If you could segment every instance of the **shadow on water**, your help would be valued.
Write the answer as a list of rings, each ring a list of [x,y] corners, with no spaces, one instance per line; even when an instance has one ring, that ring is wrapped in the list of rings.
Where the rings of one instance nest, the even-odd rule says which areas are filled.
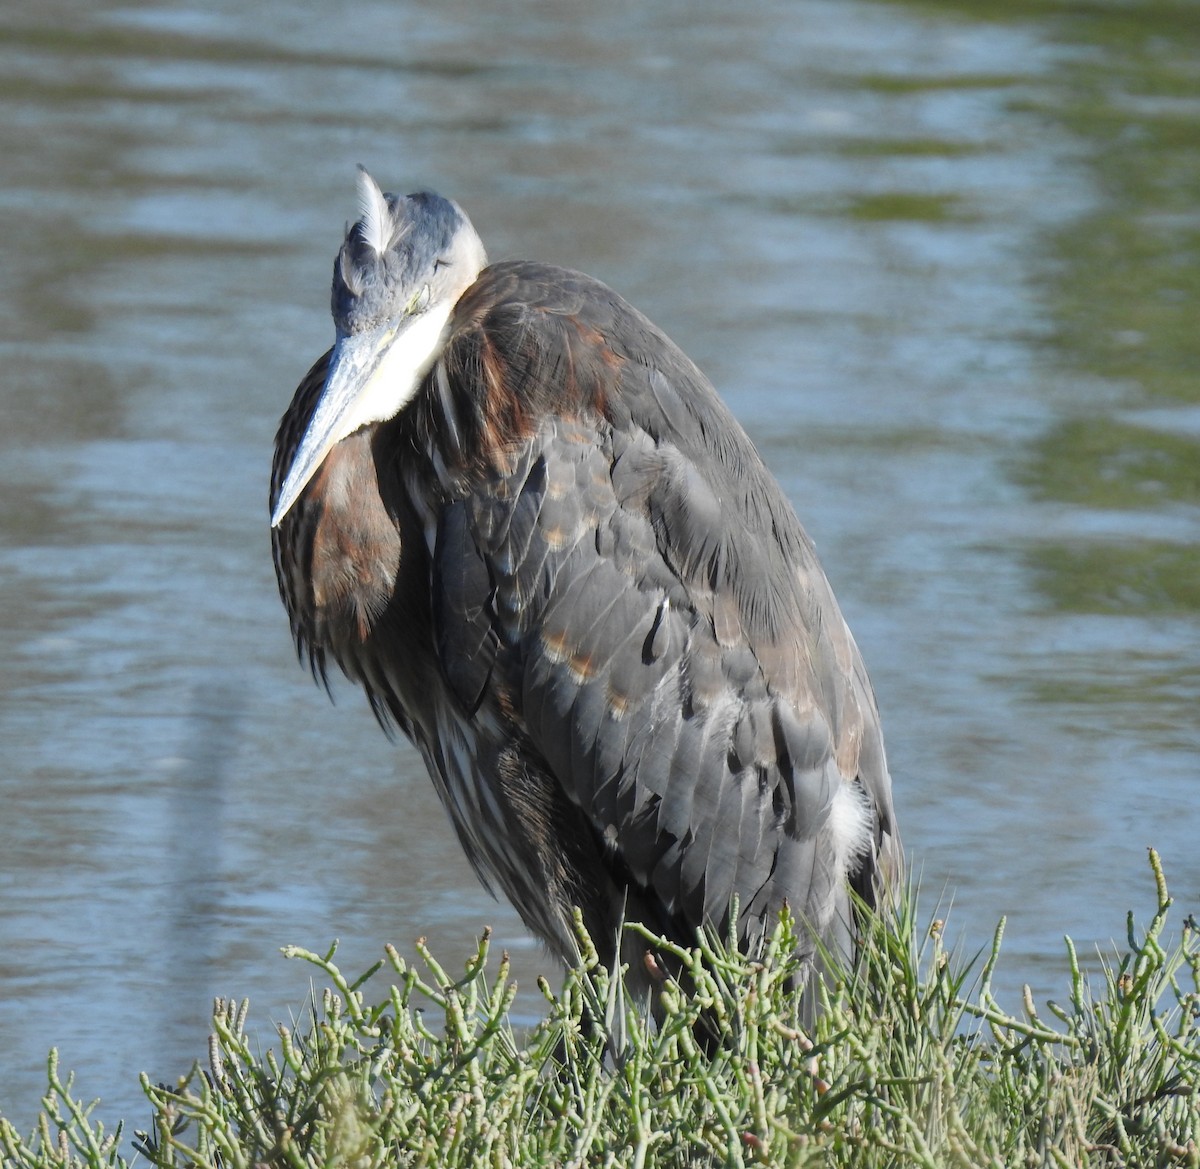
[[[234,779],[240,726],[247,707],[247,695],[237,682],[215,677],[193,689],[187,745],[170,782],[168,802],[168,876],[162,887],[167,903],[159,910],[167,929],[160,952],[163,962],[159,1030],[168,1046],[183,1047],[196,1036],[197,1024],[205,1023],[211,1000],[220,993],[219,962],[223,946],[220,934],[223,889],[229,878],[223,841],[228,785]],[[187,988],[186,998],[177,988]]]

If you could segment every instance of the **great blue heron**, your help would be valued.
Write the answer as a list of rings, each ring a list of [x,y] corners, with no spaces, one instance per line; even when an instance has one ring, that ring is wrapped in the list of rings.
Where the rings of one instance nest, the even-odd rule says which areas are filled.
[[[623,917],[690,946],[701,923],[722,925],[736,896],[739,940],[751,943],[785,902],[816,938],[845,953],[852,945],[851,887],[871,903],[900,860],[878,711],[864,665],[805,531],[749,440],[702,373],[658,328],[606,286],[580,273],[527,261],[487,264],[482,242],[458,205],[435,194],[387,195],[361,171],[359,220],[349,228],[334,267],[332,301],[337,341],[303,379],[277,433],[271,494],[274,564],[298,649],[323,680],[329,655],[364,689],[380,722],[397,726],[418,746],[468,857],[487,887],[505,892],[531,930],[568,962],[578,953],[571,908],[577,905],[605,961],[616,959]]]

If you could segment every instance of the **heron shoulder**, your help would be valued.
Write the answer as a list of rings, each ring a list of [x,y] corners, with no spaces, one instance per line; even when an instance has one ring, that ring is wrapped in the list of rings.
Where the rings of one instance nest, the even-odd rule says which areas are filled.
[[[752,511],[773,483],[756,450],[704,374],[663,331],[609,286],[581,272],[530,261],[499,262],[484,270],[455,306],[440,363],[440,382],[430,401],[441,414],[429,436],[434,444],[454,435],[463,453],[476,458],[529,440],[543,419],[576,417],[599,423],[618,433],[641,433],[719,476],[744,482]],[[798,523],[784,523],[784,540],[803,540]],[[765,527],[773,524],[773,516],[756,517]]]

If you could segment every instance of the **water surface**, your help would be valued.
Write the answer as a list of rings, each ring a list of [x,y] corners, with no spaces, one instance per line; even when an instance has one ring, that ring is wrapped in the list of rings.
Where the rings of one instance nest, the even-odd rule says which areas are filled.
[[[1126,908],[1152,909],[1144,847],[1160,847],[1178,900],[1200,902],[1195,781],[1200,777],[1200,474],[1198,141],[1195,36],[1139,5],[1120,29],[1033,6],[1001,24],[938,8],[822,2],[635,6],[507,0],[482,13],[466,3],[393,5],[107,3],[55,0],[2,18],[0,347],[7,372],[0,387],[0,655],[0,1112],[30,1127],[52,1044],[105,1118],[145,1123],[136,1074],[170,1080],[203,1053],[212,995],[248,995],[264,1041],[308,996],[307,970],[277,956],[285,942],[322,949],[339,937],[348,969],[423,934],[451,964],[490,923],[527,984],[547,963],[512,911],[478,887],[413,752],[382,737],[353,688],[337,684],[334,708],[295,664],[270,565],[265,497],[274,428],[301,374],[329,343],[328,280],[361,161],[391,190],[433,186],[463,202],[495,257],[532,256],[589,270],[648,311],[710,374],[779,476],[815,540],[872,672],[884,716],[904,838],[931,894],[946,889],[968,950],[1009,913],[1005,988],[1063,996],[1062,933],[1088,948],[1123,933]]]

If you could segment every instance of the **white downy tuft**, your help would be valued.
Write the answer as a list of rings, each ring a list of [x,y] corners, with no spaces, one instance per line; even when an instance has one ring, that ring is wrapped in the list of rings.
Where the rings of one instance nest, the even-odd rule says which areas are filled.
[[[394,232],[394,223],[387,200],[380,188],[361,164],[358,169],[358,188],[359,220],[362,226],[362,239],[379,255],[384,254],[391,243]]]

